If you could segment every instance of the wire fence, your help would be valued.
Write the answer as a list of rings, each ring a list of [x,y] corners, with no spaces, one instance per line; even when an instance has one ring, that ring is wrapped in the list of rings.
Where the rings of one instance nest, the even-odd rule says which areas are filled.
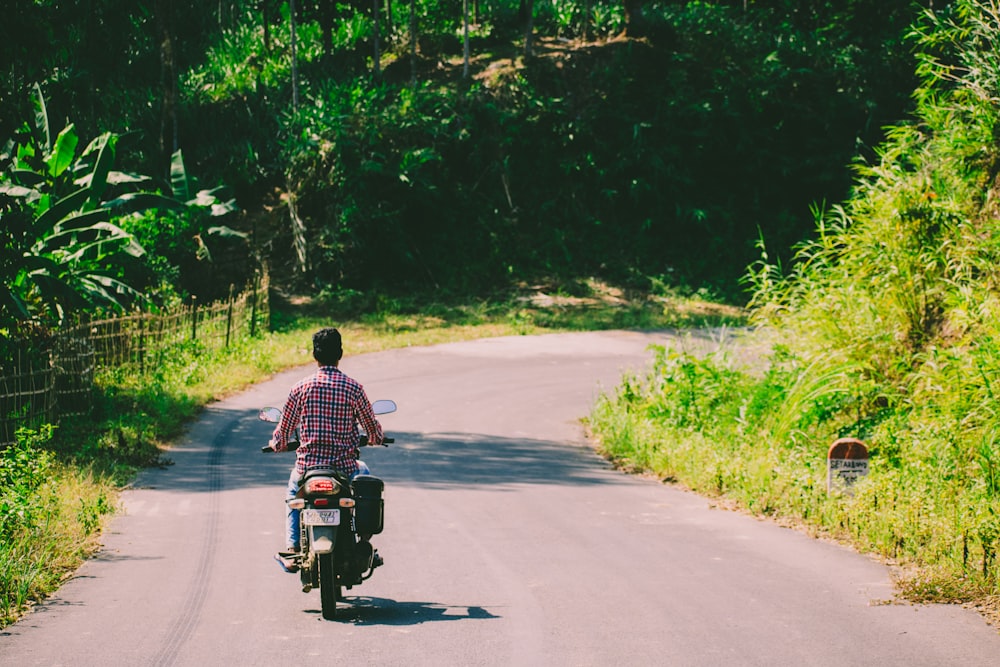
[[[238,294],[234,288],[227,299],[202,305],[196,301],[156,313],[141,312],[104,319],[84,319],[55,333],[46,350],[37,349],[38,344],[27,341],[14,342],[6,357],[9,361],[0,368],[0,449],[12,443],[18,428],[46,423],[56,424],[63,418],[89,414],[95,404],[94,383],[97,370],[127,367],[137,373],[144,374],[181,345],[196,342],[206,350],[216,350],[228,347],[241,336],[254,334],[267,328],[270,316],[268,295],[269,281],[266,271],[258,275]]]

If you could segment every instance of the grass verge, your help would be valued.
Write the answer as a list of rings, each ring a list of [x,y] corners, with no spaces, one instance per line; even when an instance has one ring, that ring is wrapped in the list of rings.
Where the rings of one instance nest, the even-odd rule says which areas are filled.
[[[978,609],[989,622],[1000,625],[1000,567],[996,557],[1000,539],[1000,499],[984,471],[992,469],[992,448],[967,451],[937,411],[934,422],[925,421],[919,411],[905,406],[875,425],[857,417],[857,388],[846,367],[803,362],[778,346],[763,369],[742,367],[726,349],[700,355],[677,348],[657,348],[653,367],[647,375],[626,377],[614,393],[602,396],[588,420],[601,452],[625,470],[650,473],[761,516],[854,546],[857,550],[878,556],[893,567],[902,601],[961,603]],[[861,436],[869,444],[870,472],[848,491],[827,488],[827,453],[835,438]]]

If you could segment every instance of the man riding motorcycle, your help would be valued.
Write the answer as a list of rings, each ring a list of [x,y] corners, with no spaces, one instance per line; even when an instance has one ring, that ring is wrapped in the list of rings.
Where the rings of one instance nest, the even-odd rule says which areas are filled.
[[[307,469],[318,467],[333,468],[353,477],[370,472],[357,460],[360,440],[359,425],[367,435],[369,445],[382,445],[384,437],[383,431],[373,412],[372,406],[361,384],[337,368],[343,354],[341,333],[335,328],[323,328],[313,335],[313,356],[319,367],[316,372],[297,383],[291,390],[269,444],[274,451],[285,451],[290,441],[297,439],[296,461],[289,478],[287,498],[294,498],[299,488],[299,483]],[[300,550],[299,510],[288,508],[286,518],[286,547],[274,557],[286,572],[294,572],[298,570],[297,555]]]

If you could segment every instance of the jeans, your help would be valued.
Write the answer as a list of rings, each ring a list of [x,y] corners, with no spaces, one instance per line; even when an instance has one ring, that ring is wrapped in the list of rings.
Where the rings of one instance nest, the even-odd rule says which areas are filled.
[[[286,519],[286,550],[295,550],[299,548],[300,544],[300,530],[299,511],[291,508],[287,508]],[[300,477],[293,467],[289,478],[286,499],[293,499],[296,495],[298,491]],[[366,475],[370,474],[370,470],[366,464],[362,461],[358,461],[358,471],[352,475],[351,479],[359,475]]]

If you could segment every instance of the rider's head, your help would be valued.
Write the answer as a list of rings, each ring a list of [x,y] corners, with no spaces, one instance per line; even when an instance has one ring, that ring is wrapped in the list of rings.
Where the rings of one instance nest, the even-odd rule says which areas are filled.
[[[335,328],[325,328],[316,332],[313,337],[313,354],[314,358],[320,365],[329,366],[337,365],[342,357],[342,341],[340,332]]]

